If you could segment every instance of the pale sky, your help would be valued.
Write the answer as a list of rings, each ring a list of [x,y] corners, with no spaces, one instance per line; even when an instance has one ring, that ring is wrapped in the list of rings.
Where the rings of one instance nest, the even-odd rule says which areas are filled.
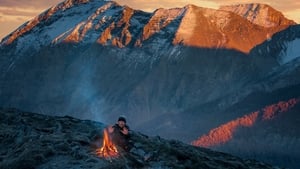
[[[202,7],[206,7],[211,8],[218,9],[220,5],[229,5],[241,3],[262,3],[267,4],[280,11],[288,18],[300,23],[300,0],[114,0],[122,5],[127,5],[132,8],[147,11],[152,11],[158,8],[163,8],[182,7],[188,4],[193,4]],[[0,0],[0,39],[1,39],[16,29],[25,22],[31,19],[45,10],[57,4],[63,0]]]

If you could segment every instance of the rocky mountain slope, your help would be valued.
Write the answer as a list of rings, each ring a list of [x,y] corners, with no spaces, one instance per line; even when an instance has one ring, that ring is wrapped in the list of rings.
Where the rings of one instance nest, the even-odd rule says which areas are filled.
[[[34,168],[38,169],[71,168],[134,168],[199,168],[212,169],[216,168],[261,169],[270,169],[275,167],[263,163],[252,160],[244,160],[224,153],[216,152],[202,148],[198,148],[172,140],[168,141],[157,137],[149,137],[140,133],[134,132],[132,134],[131,140],[134,146],[129,153],[119,151],[120,156],[115,158],[105,158],[96,156],[95,152],[101,145],[103,137],[102,134],[104,126],[102,123],[85,120],[81,120],[70,117],[55,117],[42,115],[14,110],[2,109],[0,122],[1,126],[0,131],[0,169],[27,169]]]

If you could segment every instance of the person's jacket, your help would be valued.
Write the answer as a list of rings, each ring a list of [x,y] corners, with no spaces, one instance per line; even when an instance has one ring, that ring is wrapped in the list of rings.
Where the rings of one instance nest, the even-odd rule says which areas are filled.
[[[127,147],[129,139],[130,135],[129,137],[129,132],[128,135],[124,135],[121,131],[122,131],[122,128],[117,124],[116,124],[113,126],[114,130],[112,134],[111,133],[112,140],[114,143],[115,144],[125,149]],[[129,128],[126,124],[125,127],[126,128],[129,130]]]

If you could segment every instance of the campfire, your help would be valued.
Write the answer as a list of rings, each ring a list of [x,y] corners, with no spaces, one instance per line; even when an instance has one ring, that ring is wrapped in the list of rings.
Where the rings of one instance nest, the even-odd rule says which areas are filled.
[[[109,136],[108,131],[107,129],[104,129],[103,136],[103,142],[102,147],[96,150],[96,154],[100,157],[107,158],[111,158],[118,157],[118,151],[116,146],[114,145]]]

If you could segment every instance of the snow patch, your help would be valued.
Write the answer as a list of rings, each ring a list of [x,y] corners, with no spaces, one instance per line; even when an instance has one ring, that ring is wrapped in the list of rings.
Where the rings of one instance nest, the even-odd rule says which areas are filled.
[[[80,1],[76,1],[67,1],[71,3],[75,2],[75,4],[80,3],[85,3],[81,5],[75,6],[71,8],[67,4],[67,8],[63,3],[58,5],[57,7],[53,7],[50,9],[51,17],[48,17],[47,22],[43,22],[39,23],[40,25],[35,26],[32,30],[31,29],[32,33],[22,36],[18,37],[17,47],[16,49],[16,53],[22,53],[22,51],[26,51],[29,47],[28,45],[23,45],[30,43],[30,47],[37,50],[42,46],[46,45],[60,42],[66,37],[71,34],[75,27],[81,23],[86,22],[90,19],[95,19],[91,17],[91,12],[96,11],[101,6],[105,5],[108,2],[98,1],[87,3],[84,0]],[[53,11],[55,13],[52,15]]]
[[[226,11],[230,11],[239,15],[245,18],[251,22],[258,25],[265,27],[272,27],[276,26],[276,23],[269,19],[273,16],[270,16],[270,7],[266,5],[260,4],[238,4],[240,5],[225,6],[221,6],[220,9]]]

